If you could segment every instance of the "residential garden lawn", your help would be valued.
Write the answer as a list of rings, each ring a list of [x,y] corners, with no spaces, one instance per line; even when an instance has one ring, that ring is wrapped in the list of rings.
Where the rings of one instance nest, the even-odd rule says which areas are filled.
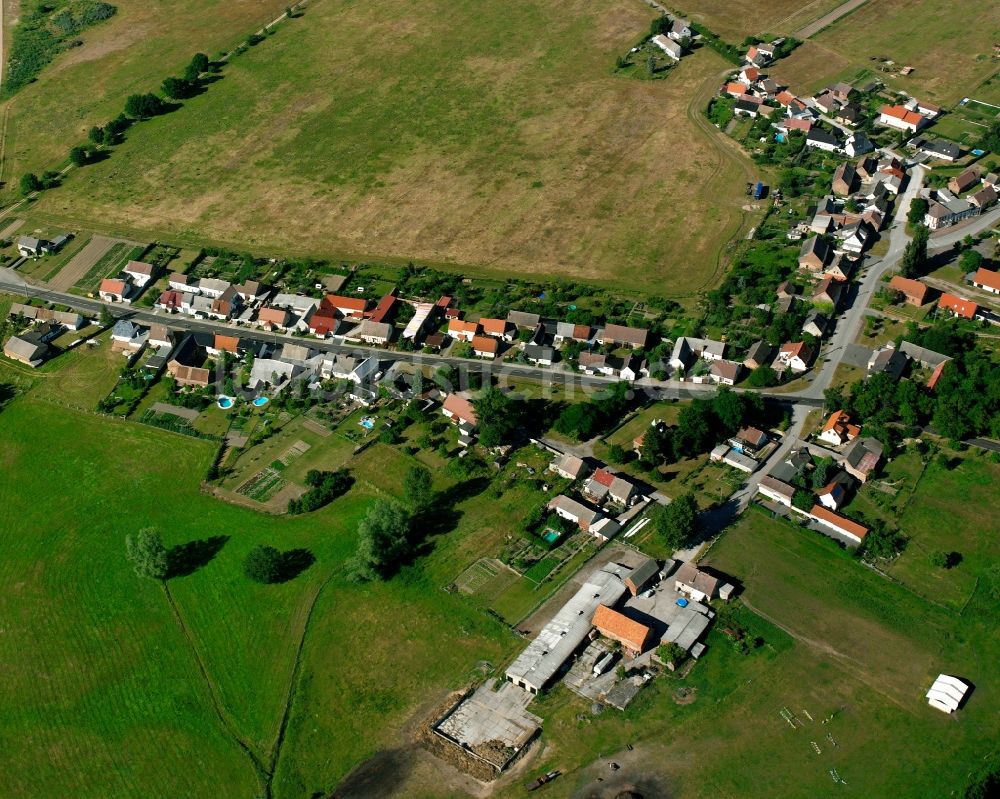
[[[265,761],[277,733],[309,607],[322,590],[302,656],[301,675],[274,795],[291,797],[331,788],[358,760],[389,742],[416,705],[464,684],[478,659],[502,662],[517,646],[516,640],[474,606],[440,590],[442,572],[453,569],[457,535],[443,534],[433,539],[429,557],[391,583],[355,587],[343,579],[343,561],[354,552],[356,524],[374,496],[361,485],[319,512],[291,519],[263,515],[216,500],[198,489],[215,444],[39,402],[28,392],[0,412],[0,437],[6,443],[0,494],[8,523],[0,531],[6,553],[1,570],[10,589],[0,601],[6,623],[0,653],[11,673],[2,691],[8,762],[13,768],[7,791],[12,795],[133,796],[167,783],[184,795],[245,797],[259,792],[253,768],[214,716],[206,682],[159,586],[134,576],[124,556],[124,535],[148,525],[161,528],[168,546],[222,535],[228,539],[214,558],[195,573],[169,581],[170,592],[231,726]],[[317,563],[289,583],[264,587],[249,582],[241,573],[243,557],[257,543],[311,550]]]
[[[1000,466],[983,453],[971,450],[962,457],[947,453],[958,463],[947,470],[934,460],[929,464],[920,481],[920,491],[910,497],[899,520],[899,528],[909,539],[905,550],[889,569],[891,575],[921,594],[959,609],[963,607],[977,584],[1000,559],[1000,548],[992,515],[994,488],[1000,480]],[[932,565],[930,557],[933,552],[958,552],[962,559],[957,566],[947,569]]]
[[[923,0],[919,4],[906,0],[876,0],[863,5],[807,41],[787,58],[779,61],[771,71],[776,81],[789,83],[792,91],[801,94],[813,91],[835,80],[854,78],[862,67],[892,88],[905,91],[922,99],[944,105],[952,105],[997,71],[991,56],[997,28],[997,16],[989,12],[976,0]],[[875,71],[871,57],[890,58],[900,67],[907,65],[915,68],[907,77]],[[978,19],[984,24],[968,26],[968,19]]]
[[[111,347],[110,332],[106,332],[97,339],[98,346],[79,345],[73,349],[65,352],[34,370],[40,378],[33,396],[57,404],[86,411],[93,411],[99,401],[107,395],[116,384],[120,372],[126,365],[126,359],[121,354],[112,352]]]
[[[62,187],[44,193],[38,207],[47,218],[190,246],[216,242],[276,254],[423,261],[495,277],[557,275],[673,295],[690,295],[720,278],[720,250],[744,225],[744,183],[761,174],[701,116],[726,62],[706,48],[681,61],[664,81],[633,81],[614,75],[614,60],[648,29],[653,10],[610,0],[556,7],[533,0],[480,3],[470,1],[360,5],[335,0],[316,5],[226,66],[221,79],[175,112],[135,126],[107,160],[69,173]],[[51,132],[48,120],[36,147],[18,132],[12,174],[41,169],[62,155],[87,126],[111,115],[112,107],[81,111],[52,85],[77,122]],[[152,88],[184,62],[178,52],[175,66],[158,55],[156,81],[135,80],[135,88]],[[359,57],[374,41],[397,37],[391,58]],[[37,118],[45,113],[37,102],[17,107]],[[109,33],[129,16],[125,12],[101,30]],[[400,19],[410,20],[414,28],[400,38]],[[259,188],[252,198],[242,188],[251,183]],[[188,38],[186,48],[209,49]]]

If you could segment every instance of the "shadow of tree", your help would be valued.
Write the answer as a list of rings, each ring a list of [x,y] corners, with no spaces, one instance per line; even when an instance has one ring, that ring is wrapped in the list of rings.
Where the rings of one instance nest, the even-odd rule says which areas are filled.
[[[16,397],[17,393],[16,387],[13,385],[4,383],[0,383],[0,411],[12,400]]]
[[[282,553],[274,583],[283,583],[294,579],[313,565],[316,559],[310,551],[302,548],[296,548]]]
[[[229,539],[229,536],[214,536],[206,539],[191,541],[171,548],[168,553],[168,566],[167,579],[178,577],[189,576],[211,562]]]

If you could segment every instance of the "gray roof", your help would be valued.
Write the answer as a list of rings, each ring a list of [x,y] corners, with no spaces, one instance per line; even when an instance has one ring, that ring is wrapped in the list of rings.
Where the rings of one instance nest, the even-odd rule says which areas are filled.
[[[16,336],[10,338],[5,345],[4,352],[10,356],[14,356],[27,361],[33,361],[42,359],[48,350],[48,345],[40,341],[36,336],[35,337],[28,333]]]
[[[540,690],[556,675],[562,666],[587,637],[592,627],[592,618],[598,606],[602,604],[613,607],[627,590],[621,576],[626,570],[613,564],[609,564],[587,576],[587,580],[574,596],[563,606],[537,636],[506,670],[507,677],[516,681],[522,681]]]
[[[908,355],[921,365],[931,369],[942,364],[946,361],[952,360],[948,355],[943,355],[939,352],[935,352],[924,347],[920,347],[908,341],[904,341],[899,347],[899,351]]]
[[[282,361],[295,364],[301,364],[308,360],[313,354],[308,346],[289,343],[284,343],[278,359]]]
[[[646,560],[627,574],[626,579],[632,582],[637,587],[642,586],[657,574],[659,570],[659,566],[656,560],[650,559]]]
[[[808,454],[803,448],[790,453],[786,459],[771,469],[770,476],[775,479],[783,482],[790,483],[797,477],[811,460]]]
[[[551,347],[532,344],[527,344],[524,349],[525,357],[530,360],[553,360],[555,356],[555,350]]]
[[[753,344],[747,354],[745,361],[753,361],[759,364],[768,364],[773,360],[775,349],[769,342],[762,340]]]
[[[122,319],[116,322],[112,329],[112,335],[118,337],[127,338],[131,339],[137,335],[140,329],[134,322]]]
[[[539,314],[517,311],[510,311],[507,317],[507,321],[520,328],[528,327],[533,328],[537,326],[541,319]]]

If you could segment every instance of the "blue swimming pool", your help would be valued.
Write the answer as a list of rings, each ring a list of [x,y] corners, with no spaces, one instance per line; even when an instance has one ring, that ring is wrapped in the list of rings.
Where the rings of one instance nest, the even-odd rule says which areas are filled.
[[[263,407],[269,402],[269,398],[261,396],[257,396],[252,402],[255,407]]]
[[[374,428],[375,422],[374,418],[370,417],[365,417],[360,420],[359,424],[363,427],[368,430],[372,430]]]
[[[550,544],[555,542],[561,537],[561,533],[557,531],[553,530],[546,530],[542,535],[542,537],[546,542]]]
[[[231,398],[226,396],[220,396],[217,400],[217,404],[220,409],[228,409],[232,407],[235,401]]]
[[[784,134],[779,133],[775,135],[775,140],[780,143],[784,143],[785,142],[785,138]]]

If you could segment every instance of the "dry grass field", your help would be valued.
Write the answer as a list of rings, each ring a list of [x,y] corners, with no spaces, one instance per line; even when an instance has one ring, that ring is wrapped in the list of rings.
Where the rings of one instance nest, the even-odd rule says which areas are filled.
[[[702,288],[718,274],[720,250],[743,226],[744,182],[760,176],[701,116],[725,63],[708,49],[685,59],[664,81],[641,81],[613,75],[613,62],[648,26],[652,11],[640,5],[608,0],[555,7],[532,0],[488,4],[434,0],[418,5],[394,1],[374,6],[334,0],[317,4],[227,66],[223,78],[176,112],[136,127],[109,160],[72,173],[61,188],[45,194],[38,209],[68,223],[96,223],[133,236],[140,231],[183,242],[211,240],[280,253],[414,259],[495,274],[555,274],[682,295]],[[40,169],[51,150],[24,150],[17,170]]]
[[[813,0],[804,3],[799,0],[772,0],[762,3],[756,3],[751,0],[692,0],[671,6],[690,19],[701,23],[727,40],[733,42],[741,42],[747,35],[766,33],[788,35],[828,13],[841,4],[842,0]]]
[[[872,0],[817,34],[771,71],[778,80],[786,82],[799,92],[818,88],[835,78],[851,77],[860,69],[873,66],[872,57],[886,58],[915,68],[908,77],[894,77],[887,73],[874,73],[893,88],[906,91],[929,101],[947,105],[973,93],[976,87],[1000,70],[1000,62],[992,58],[993,45],[1000,37],[1000,6],[975,0]]]

